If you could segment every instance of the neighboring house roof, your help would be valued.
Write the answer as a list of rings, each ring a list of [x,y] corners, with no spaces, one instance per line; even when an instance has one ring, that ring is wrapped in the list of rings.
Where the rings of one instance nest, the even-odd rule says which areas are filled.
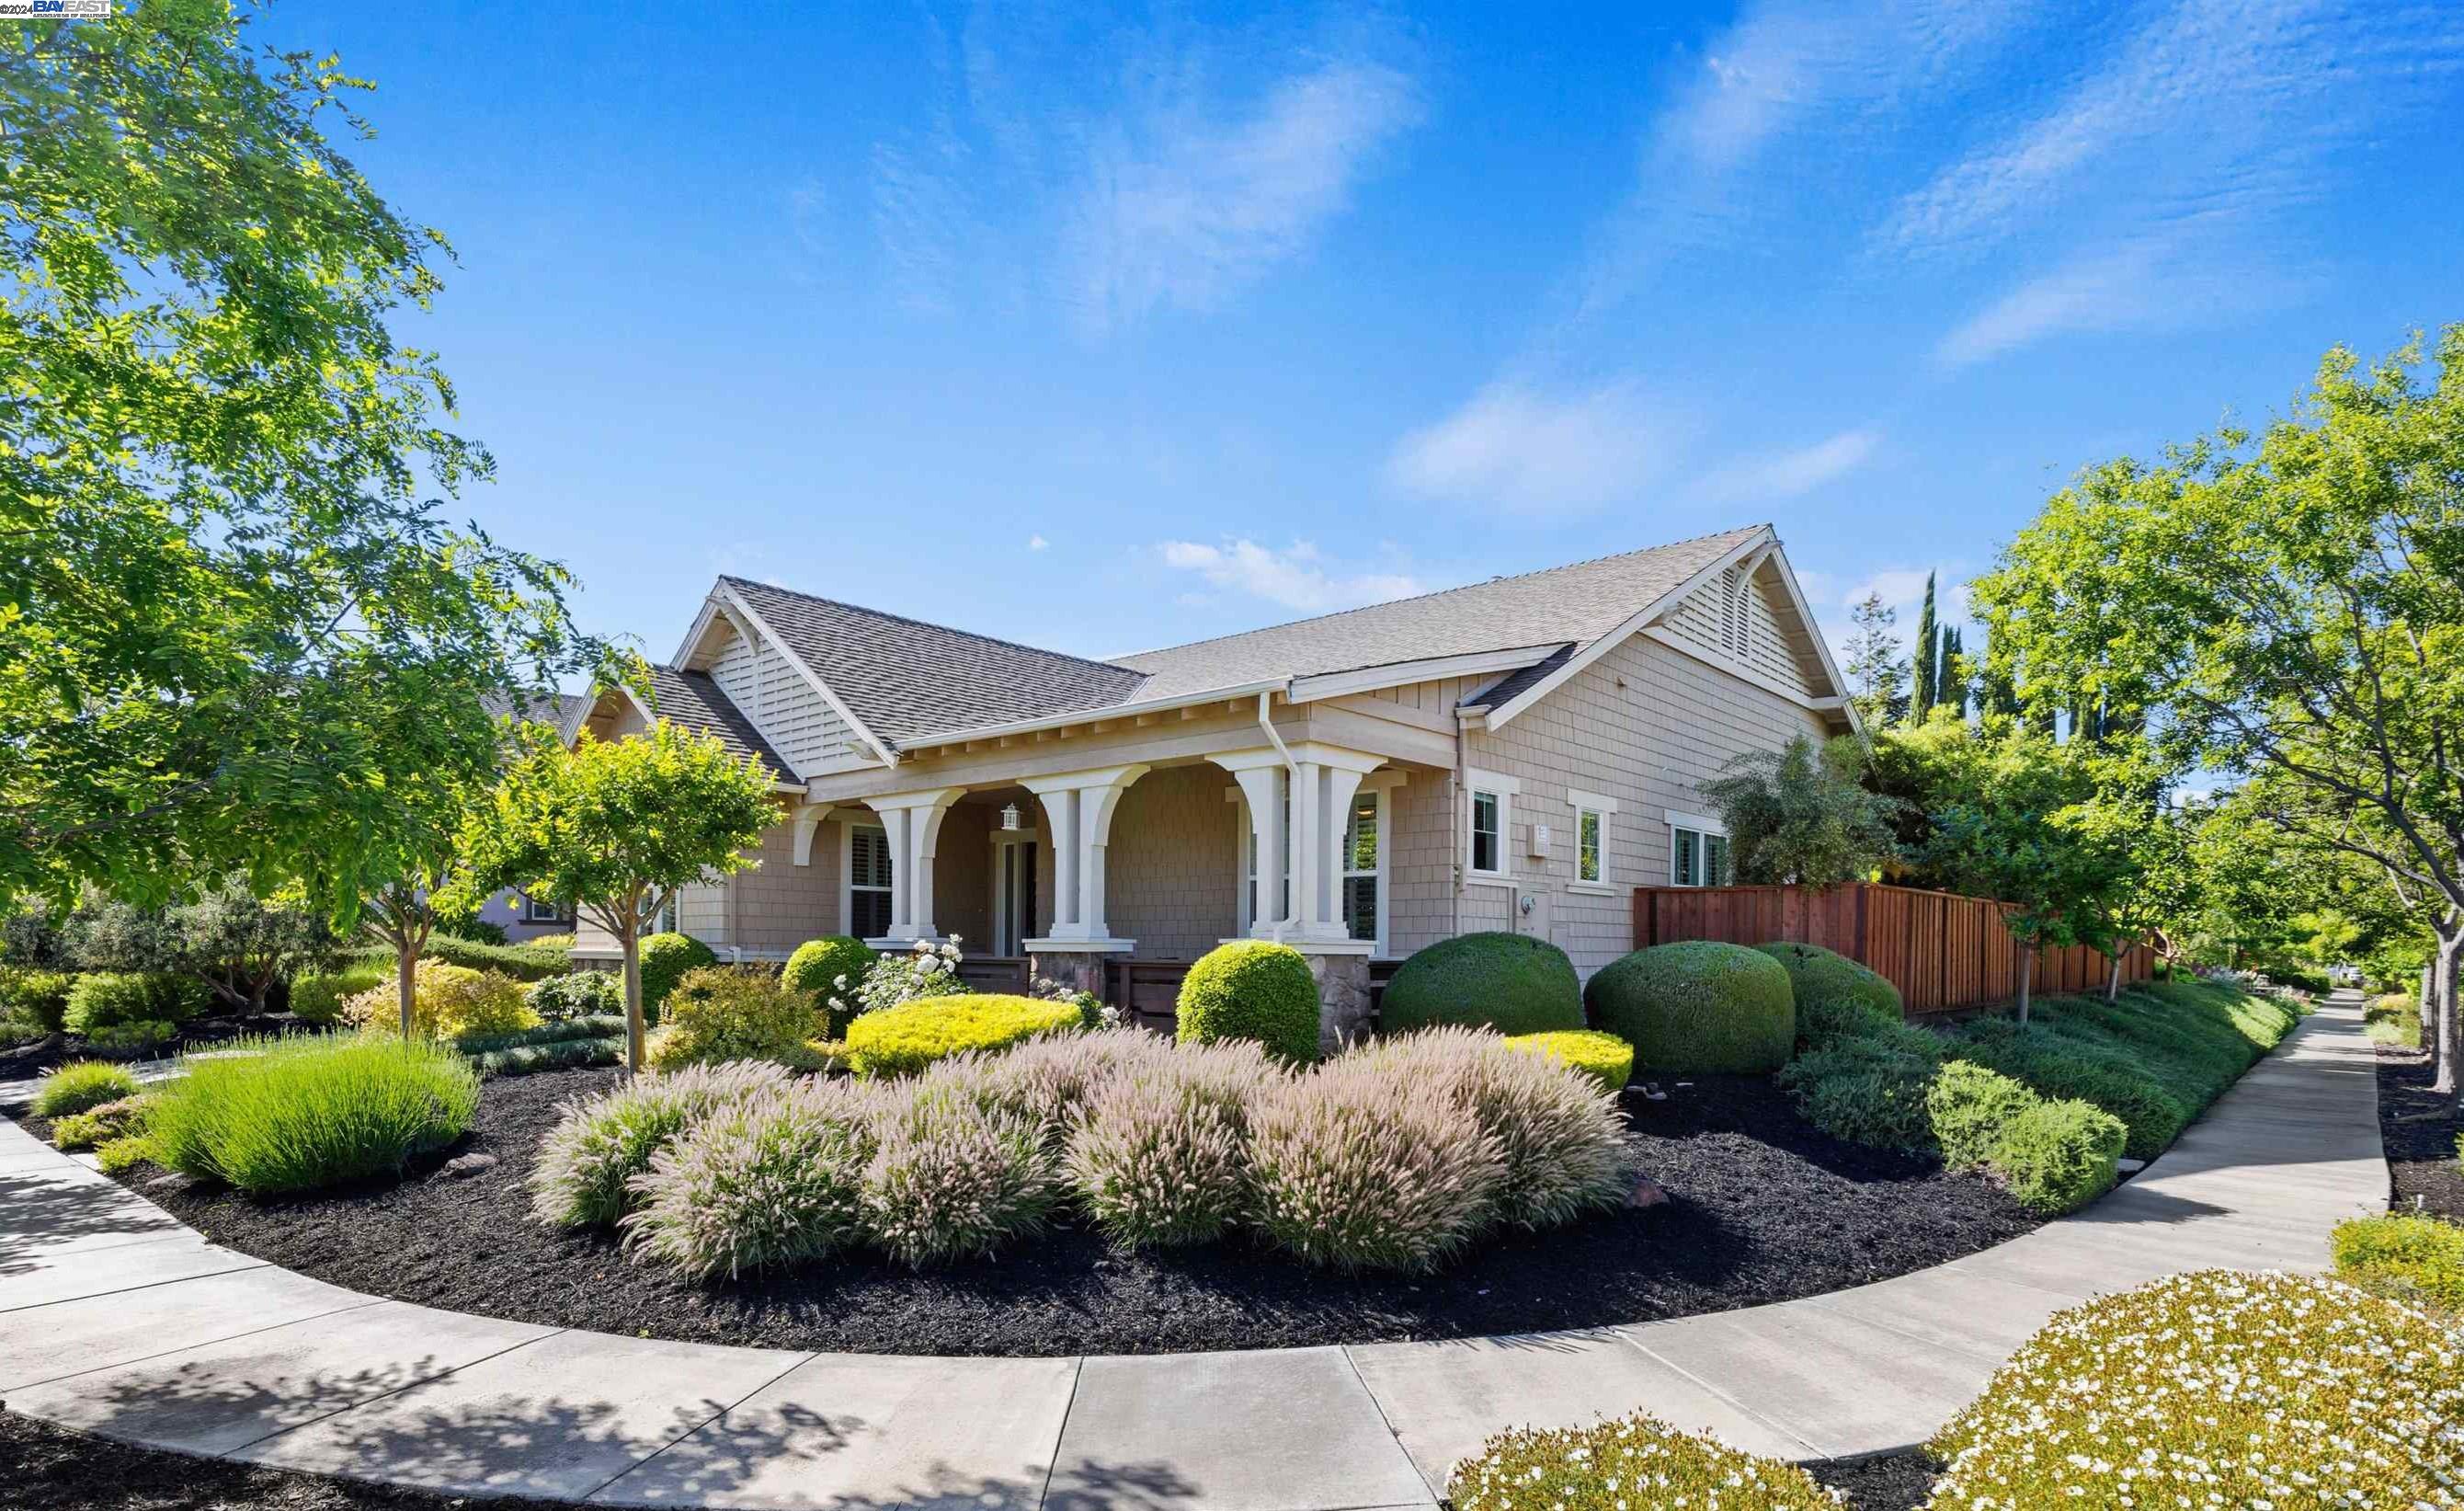
[[[1485,582],[1196,643],[1120,657],[1120,663],[1151,674],[1137,692],[1140,700],[1177,696],[1274,678],[1309,676],[1481,652],[1588,643],[1613,629],[1766,527],[1757,526]]]
[[[758,756],[782,780],[793,782],[801,779],[746,717],[718,688],[709,675],[653,664],[649,678],[655,711],[659,718],[717,738],[730,753],[739,759]]]
[[[482,703],[490,714],[548,724],[568,738],[592,707],[595,700],[586,694],[555,693],[534,696],[504,694],[483,695]]]
[[[945,730],[1067,714],[1126,701],[1145,678],[1134,670],[869,610],[730,575],[721,579],[873,734],[892,743]]]

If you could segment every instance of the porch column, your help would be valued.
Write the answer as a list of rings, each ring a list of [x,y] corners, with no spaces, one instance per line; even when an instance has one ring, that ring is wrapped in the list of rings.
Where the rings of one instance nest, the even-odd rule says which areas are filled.
[[[1252,937],[1281,940],[1286,932],[1284,874],[1284,798],[1287,770],[1281,752],[1269,748],[1229,752],[1209,758],[1232,775],[1243,792],[1256,855],[1256,891],[1251,900]]]
[[[1052,924],[1046,938],[1027,942],[1031,954],[1057,951],[1128,951],[1135,942],[1112,938],[1106,915],[1106,854],[1110,828],[1121,793],[1151,768],[1143,763],[1027,779],[1021,783],[1041,800],[1046,812],[1055,865],[1055,889]]]
[[[948,810],[963,795],[963,788],[951,787],[878,796],[865,800],[881,817],[891,858],[891,924],[887,936],[866,942],[877,947],[904,947],[919,940],[938,940],[934,919],[934,866],[938,835]]]
[[[1294,944],[1306,949],[1312,944],[1353,945],[1341,910],[1339,889],[1350,807],[1365,776],[1384,762],[1381,756],[1317,742],[1291,743],[1288,767],[1283,753],[1272,749],[1239,751],[1210,758],[1236,777],[1247,801],[1258,855],[1258,896],[1254,901],[1252,936]],[[1289,793],[1290,835],[1288,915],[1283,916],[1282,807],[1287,788]]]

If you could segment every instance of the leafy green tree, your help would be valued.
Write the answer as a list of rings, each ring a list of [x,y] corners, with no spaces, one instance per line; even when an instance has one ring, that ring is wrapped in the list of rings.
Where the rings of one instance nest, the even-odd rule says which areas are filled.
[[[433,296],[444,242],[389,209],[325,131],[367,132],[348,103],[362,83],[313,54],[260,55],[246,45],[247,11],[215,0],[134,0],[106,20],[12,23],[0,31],[0,907],[33,893],[66,910],[88,882],[143,905],[168,902],[185,875],[234,874],[264,895],[290,881],[343,923],[363,893],[401,874],[411,838],[397,789],[419,776],[482,775],[494,766],[499,733],[481,698],[507,689],[540,690],[603,659],[568,620],[561,568],[443,522],[444,500],[494,470],[486,452],[444,428],[454,393],[431,355],[396,344],[386,319]]]
[[[2094,883],[2079,893],[2077,908],[2081,937],[2107,957],[2106,1001],[2118,998],[2124,956],[2196,908],[2200,877],[2189,856],[2190,823],[2146,783],[2126,781],[2102,783],[2085,799],[2057,812],[2054,821],[2081,852],[2080,877]]]
[[[1842,669],[1852,684],[1851,698],[1868,727],[1878,729],[1899,721],[1905,712],[1910,665],[1892,631],[1897,611],[1883,603],[1879,594],[1871,592],[1851,609],[1852,631]]]
[[[1936,574],[1929,571],[1918,624],[1913,659],[1909,720],[1914,722],[1923,722],[1938,700],[1941,677],[1940,630],[1937,625]]]
[[[584,730],[570,748],[539,724],[522,730],[517,754],[488,798],[474,806],[460,834],[466,868],[449,891],[456,907],[507,884],[575,909],[613,936],[621,946],[628,1029],[628,1068],[637,1073],[643,1064],[645,1024],[639,941],[679,887],[746,867],[765,830],[781,818],[771,773],[757,760],[736,761],[718,741],[662,722],[647,734],[603,743]]]
[[[1945,627],[1943,633],[1936,704],[1947,710],[1953,719],[1964,721],[1969,713],[1972,674],[1965,654],[1962,631],[1957,627]]]
[[[1975,591],[1998,661],[2015,660],[2030,680],[2150,711],[2150,729],[2177,757],[2236,777],[2266,774],[2299,811],[2362,836],[2393,883],[2413,890],[2439,931],[2436,1085],[2453,1116],[2461,1092],[2455,980],[2464,929],[2464,752],[2453,737],[2464,721],[2464,324],[2440,334],[2435,382],[2425,382],[2420,341],[2369,365],[2341,347],[2327,354],[2308,393],[2255,435],[2232,428],[2169,453],[2159,466],[2123,459],[2090,469],[2052,500]]]
[[[243,881],[206,886],[193,899],[165,909],[139,908],[94,893],[64,924],[69,956],[81,969],[171,973],[194,977],[207,985],[224,1009],[253,1015],[265,1012],[274,989],[300,973],[330,966],[340,945],[322,914],[307,907],[297,892],[259,900]]]
[[[1895,804],[1862,786],[1867,761],[1864,744],[1853,736],[1838,736],[1819,745],[1800,733],[1780,751],[1749,752],[1727,764],[1725,776],[1702,785],[1701,791],[1718,807],[1729,833],[1732,863],[1738,880],[1758,883],[1793,883],[1821,887],[1868,876],[1894,855],[1896,846],[1890,821]]]

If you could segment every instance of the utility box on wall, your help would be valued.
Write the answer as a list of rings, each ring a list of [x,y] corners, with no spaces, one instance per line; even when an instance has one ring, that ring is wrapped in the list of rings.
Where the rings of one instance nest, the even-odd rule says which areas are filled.
[[[1529,827],[1528,855],[1532,858],[1546,859],[1551,855],[1553,833],[1551,825],[1534,823]]]

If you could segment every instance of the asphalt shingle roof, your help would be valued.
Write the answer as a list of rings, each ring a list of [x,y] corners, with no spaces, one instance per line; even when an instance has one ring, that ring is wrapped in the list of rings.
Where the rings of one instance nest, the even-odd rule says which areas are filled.
[[[1503,700],[1769,526],[1754,526],[1104,661],[1075,656],[853,606],[739,577],[721,579],[879,738],[896,744],[963,729],[1096,710],[1127,702],[1193,696],[1218,689],[1459,655],[1531,647],[1550,659],[1486,692],[1485,702]],[[756,749],[759,737],[704,676],[660,668],[661,676],[693,683],[687,701],[706,723]],[[757,748],[781,771],[788,770],[764,745]]]
[[[649,669],[654,709],[660,719],[715,737],[737,758],[759,757],[782,780],[795,781],[799,776],[707,675],[656,664]]]

